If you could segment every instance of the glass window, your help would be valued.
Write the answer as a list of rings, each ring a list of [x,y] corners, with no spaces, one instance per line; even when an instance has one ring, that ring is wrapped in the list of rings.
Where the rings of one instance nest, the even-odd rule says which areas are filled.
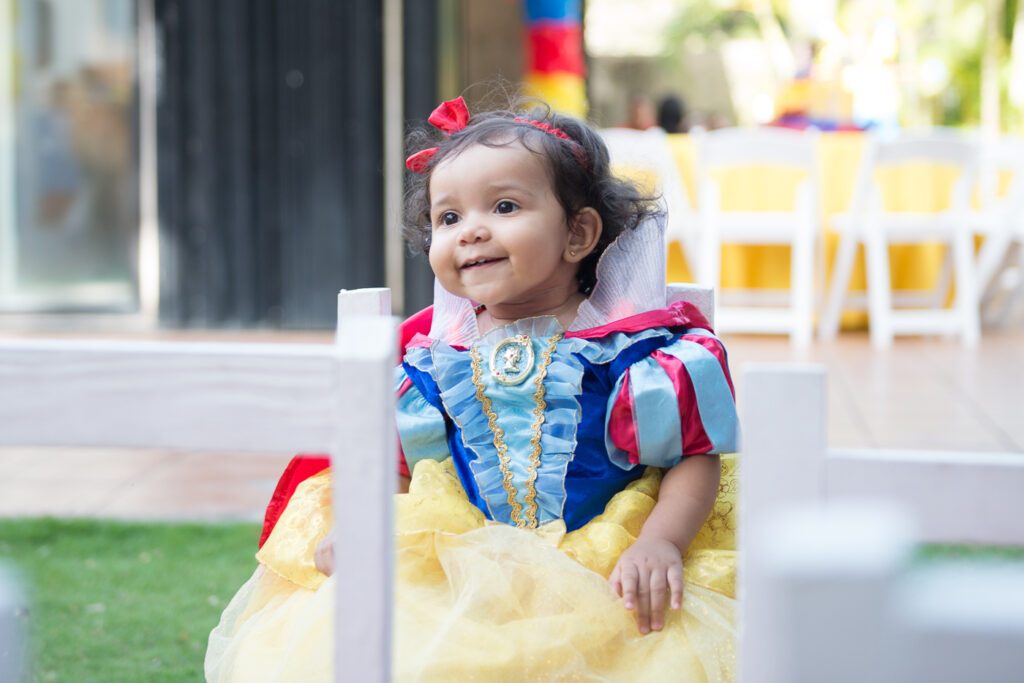
[[[138,198],[136,63],[136,13],[134,0],[0,0],[0,311],[105,310],[137,310]]]

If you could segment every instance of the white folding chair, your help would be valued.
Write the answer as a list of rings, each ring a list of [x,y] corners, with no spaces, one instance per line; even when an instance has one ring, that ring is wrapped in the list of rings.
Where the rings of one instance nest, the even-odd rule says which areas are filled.
[[[642,131],[624,128],[606,128],[599,131],[609,151],[611,162],[625,174],[637,172],[650,176],[655,184],[654,191],[660,193],[666,206],[668,217],[665,234],[666,246],[675,241],[680,244],[687,263],[693,266],[696,255],[695,224],[694,214],[680,173],[673,156],[665,131],[657,127]]]
[[[874,133],[868,134],[849,213],[835,217],[834,226],[840,235],[827,302],[821,316],[820,331],[822,338],[833,338],[837,333],[858,244],[865,246],[870,334],[873,346],[880,348],[890,346],[894,335],[955,334],[967,345],[974,345],[980,337],[973,244],[969,215],[970,201],[976,177],[977,148],[974,140],[955,130],[932,129],[923,131],[906,131],[891,139]],[[901,300],[892,289],[888,246],[898,244],[924,244],[938,242],[947,244],[951,252],[955,287],[955,300],[952,309],[943,308],[948,284],[941,280],[931,308],[896,308],[894,302]],[[876,179],[876,172],[922,164],[954,168],[957,175],[948,196],[948,208],[937,211],[887,211],[883,202],[883,191]]]
[[[816,261],[820,235],[818,200],[819,175],[817,158],[818,132],[766,128],[729,128],[697,133],[699,254],[697,271],[699,283],[719,289],[717,312],[720,331],[728,332],[787,333],[794,345],[801,347],[810,343],[813,333]],[[791,248],[790,288],[783,305],[730,305],[721,282],[721,246],[730,243],[752,245],[787,245]],[[751,167],[793,170],[805,175],[796,185],[792,210],[725,210],[721,204],[722,188],[716,175],[724,171]],[[748,292],[748,300],[756,293]]]
[[[975,232],[983,236],[984,240],[977,257],[977,291],[980,301],[982,314],[991,313],[991,322],[1005,325],[1015,302],[1024,301],[1024,138],[1005,136],[982,146],[979,173],[980,207],[970,215]],[[1002,174],[1009,174],[1009,184],[1001,195],[996,188]]]
[[[1024,484],[1024,453],[976,453],[825,448],[825,370],[817,366],[763,364],[744,367],[743,436],[738,511],[741,682],[774,683],[793,681],[1019,681],[1024,649],[1024,567],[1006,568],[990,565],[916,570],[909,560],[915,541],[1024,546],[1024,502],[1019,493]]]
[[[337,587],[339,620],[336,632],[336,680],[389,680],[393,534],[391,518],[392,493],[395,489],[393,404],[394,324],[389,317],[351,316],[343,321],[338,344],[199,343],[109,340],[0,340],[0,446],[101,447],[236,450],[282,453],[313,452],[330,454],[333,469],[335,530],[346,551],[364,560],[339,564]]]

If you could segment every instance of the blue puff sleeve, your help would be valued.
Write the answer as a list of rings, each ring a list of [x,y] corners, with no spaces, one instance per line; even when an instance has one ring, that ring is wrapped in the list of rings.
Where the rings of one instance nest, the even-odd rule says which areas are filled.
[[[435,406],[428,402],[416,385],[410,381],[402,365],[396,367],[395,384],[397,397],[396,412],[396,421],[401,446],[410,474],[418,461],[426,459],[442,461],[451,455],[447,440],[447,427],[444,415]]]

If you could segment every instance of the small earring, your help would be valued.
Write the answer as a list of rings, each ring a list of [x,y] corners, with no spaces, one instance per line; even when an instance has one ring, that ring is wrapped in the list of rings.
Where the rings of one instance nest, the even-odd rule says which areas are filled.
[[[570,256],[574,257],[576,254],[576,252],[571,250],[570,252]]]

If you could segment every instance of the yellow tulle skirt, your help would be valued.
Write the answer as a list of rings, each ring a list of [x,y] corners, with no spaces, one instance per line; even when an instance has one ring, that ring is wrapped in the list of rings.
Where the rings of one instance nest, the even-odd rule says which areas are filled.
[[[736,638],[734,513],[735,493],[734,460],[724,456],[722,483],[714,511],[683,559],[685,584],[682,608],[667,611],[664,630],[641,636],[634,617],[605,582],[620,554],[634,541],[656,501],[662,473],[653,467],[610,501],[603,514],[576,531],[566,533],[561,521],[530,531],[490,522],[469,502],[450,462],[423,461],[416,466],[409,493],[396,496],[395,624],[392,672],[397,681],[728,681],[734,679]],[[313,565],[313,550],[330,526],[330,474],[325,472],[302,483],[258,555],[259,567],[231,601],[209,639],[205,673],[210,681],[326,681],[331,679],[335,581],[319,573]],[[336,563],[344,563],[344,548],[336,547]]]

